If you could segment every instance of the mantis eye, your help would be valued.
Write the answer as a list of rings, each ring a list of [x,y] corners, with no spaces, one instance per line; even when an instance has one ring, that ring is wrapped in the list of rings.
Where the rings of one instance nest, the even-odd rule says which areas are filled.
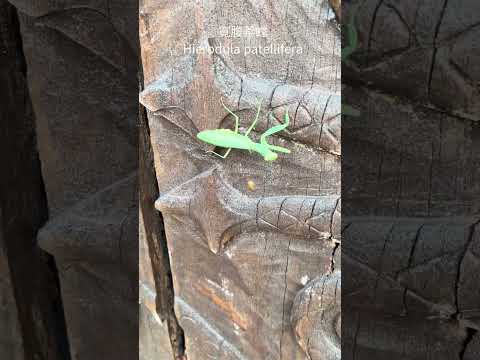
[[[276,160],[278,156],[277,154],[273,152],[271,152],[267,153],[264,157],[264,160],[267,161],[272,161]]]

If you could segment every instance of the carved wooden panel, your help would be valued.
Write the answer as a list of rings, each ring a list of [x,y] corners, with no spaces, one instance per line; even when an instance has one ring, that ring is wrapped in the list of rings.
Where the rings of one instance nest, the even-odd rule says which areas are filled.
[[[342,171],[343,217],[342,352],[344,359],[468,359],[478,353],[478,340],[480,295],[477,285],[479,281],[478,236],[480,181],[479,128],[478,47],[474,41],[479,35],[477,1],[389,1],[366,0],[346,2],[343,7],[345,17],[356,7],[356,27],[359,37],[358,49],[342,68],[343,96],[361,112],[361,117],[343,120],[342,133],[344,141]]]
[[[267,3],[208,1],[144,1],[140,4],[140,30],[145,87],[139,98],[147,109],[157,177],[160,194],[156,204],[164,219],[175,293],[175,311],[184,334],[187,359],[306,359],[310,350],[303,344],[318,325],[330,329],[325,338],[338,339],[330,358],[339,359],[339,333],[336,329],[340,303],[332,302],[331,317],[295,334],[294,326],[304,315],[293,309],[295,295],[313,280],[329,275],[339,265],[340,217],[340,36],[334,13],[327,1],[279,1]],[[267,164],[258,154],[233,150],[227,159],[221,159],[208,153],[212,148],[197,140],[196,135],[199,130],[233,127],[233,118],[221,107],[220,98],[240,117],[240,128],[248,128],[255,115],[257,102],[263,100],[260,118],[252,137],[257,140],[260,133],[284,120],[285,111],[289,111],[291,123],[287,130],[272,138],[272,143],[287,147],[293,152]],[[276,119],[270,120],[266,113],[272,110]],[[265,54],[265,47],[274,49]]]
[[[480,5],[476,0],[447,1],[427,0],[396,1],[392,0],[367,0],[346,2],[343,11],[348,14],[352,4],[358,4],[356,19],[356,26],[359,38],[359,46],[352,59],[344,68],[345,82],[352,78],[388,93],[404,96],[417,103],[468,119],[478,119],[480,92],[477,85],[480,73],[478,60],[480,55],[477,43],[479,29],[477,25]]]
[[[49,216],[48,222],[40,231],[38,239],[41,246],[56,257],[72,359],[131,359],[138,356],[138,197],[137,191],[138,145],[137,138],[138,100],[135,94],[138,88],[137,70],[138,64],[137,2],[128,0],[116,1],[39,0],[35,1],[13,0],[21,15],[21,28],[28,73],[29,87],[36,119],[36,130]]]
[[[68,344],[55,264],[51,256],[39,248],[36,238],[38,231],[48,217],[48,210],[42,180],[35,128],[35,116],[32,106],[26,76],[27,72],[17,11],[7,0],[0,0],[0,162],[2,166],[0,183],[0,358],[16,360],[25,359],[37,359],[62,360],[68,357]]]

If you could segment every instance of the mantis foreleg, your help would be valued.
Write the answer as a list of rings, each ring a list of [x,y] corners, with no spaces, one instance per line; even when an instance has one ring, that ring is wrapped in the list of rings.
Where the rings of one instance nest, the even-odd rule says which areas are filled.
[[[264,141],[265,139],[265,138],[283,130],[288,127],[289,123],[289,117],[288,108],[285,114],[285,119],[284,123],[273,127],[264,132],[261,136],[261,143],[263,138]],[[273,115],[270,111],[269,116],[272,120],[277,121]]]
[[[272,145],[267,143],[266,137],[270,136],[287,128],[289,124],[289,119],[288,108],[285,114],[285,119],[284,123],[273,127],[264,132],[261,136],[260,141],[261,144],[271,149],[271,150],[286,153],[290,153],[290,150],[287,149],[283,147]],[[268,115],[274,120],[276,120],[273,116],[271,111]]]

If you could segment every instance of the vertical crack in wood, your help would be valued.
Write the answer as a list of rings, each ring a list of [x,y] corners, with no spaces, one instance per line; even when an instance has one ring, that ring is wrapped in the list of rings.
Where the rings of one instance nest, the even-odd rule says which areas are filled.
[[[289,237],[289,243],[288,241],[287,251],[286,264],[284,274],[284,288],[282,306],[282,325],[280,341],[279,345],[280,359],[284,358],[283,357],[282,351],[283,339],[285,331],[285,309],[286,295],[288,287],[288,275],[289,257],[291,242],[291,237]]]
[[[376,6],[373,13],[372,20],[369,30],[367,46],[366,66],[368,67],[370,64],[370,55],[372,42],[372,38],[375,25],[379,9],[383,4],[385,0],[379,0],[379,1]]]
[[[336,212],[338,207],[341,200],[341,198],[338,198],[333,209],[330,219],[329,230],[330,228],[330,233],[329,240],[334,243],[330,259],[330,268],[329,270],[332,274],[335,270],[335,258],[336,252],[340,245],[340,241],[334,237],[334,232],[333,225],[335,213]]]
[[[429,72],[427,90],[427,98],[430,99],[431,84],[432,82],[433,74],[435,66],[436,57],[438,49],[437,46],[437,40],[440,28],[441,25],[443,20],[447,5],[448,5],[448,0],[444,0],[443,6],[440,14],[439,19],[436,25],[435,30],[433,41],[433,50],[431,63]]]
[[[462,272],[462,265],[464,260],[468,253],[473,242],[474,242],[475,236],[476,227],[480,224],[480,220],[472,224],[470,228],[469,234],[464,248],[458,261],[456,277],[455,282],[455,305],[457,316],[461,312],[459,304],[460,281]]]
[[[148,119],[145,108],[139,104],[139,132],[140,142],[139,177],[140,207],[143,217],[149,254],[153,271],[156,290],[156,310],[162,321],[166,321],[171,346],[174,359],[185,359],[185,341],[184,332],[179,323],[174,310],[174,290],[168,249],[162,215],[154,208],[154,203],[159,195],[159,190],[154,168],[153,151],[150,141],[150,133]],[[143,87],[143,80],[142,67],[140,63],[140,73],[139,75],[140,91]]]

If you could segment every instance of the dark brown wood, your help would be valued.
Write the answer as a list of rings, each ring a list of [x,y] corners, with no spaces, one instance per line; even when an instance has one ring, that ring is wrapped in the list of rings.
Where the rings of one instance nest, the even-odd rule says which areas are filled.
[[[2,305],[0,309],[0,353],[12,360],[22,360],[25,358],[24,351],[24,341],[22,337],[21,327],[17,305],[15,298],[11,275],[9,267],[7,255],[5,251],[5,242],[3,238],[3,232],[0,227],[0,297]],[[4,220],[3,219],[0,211],[0,220]]]
[[[62,305],[55,263],[51,257],[39,248],[36,239],[37,232],[47,219],[48,211],[42,179],[35,132],[35,122],[26,81],[26,70],[16,9],[5,0],[0,0],[0,159],[2,166],[0,182],[0,359],[59,360],[69,359],[69,353]]]
[[[54,256],[57,263],[68,333],[72,359],[103,359],[130,360],[138,357],[138,241],[138,111],[138,81],[136,71],[138,67],[138,1],[114,1],[96,2],[60,1],[39,0],[35,1],[12,0],[19,10],[24,51],[27,62],[28,83],[36,119],[36,132],[49,213],[48,221],[37,235],[40,246]]]
[[[478,86],[479,72],[479,54],[473,43],[480,33],[473,14],[478,14],[479,3],[475,1],[366,1],[348,1],[342,9],[345,16],[350,16],[356,4],[355,26],[359,36],[358,49],[342,68],[342,98],[362,112],[359,118],[345,118],[342,123],[342,135],[344,140],[342,170],[343,217],[342,248],[342,359],[467,359],[478,351],[479,308],[480,304],[478,250],[480,179],[478,169],[480,158],[479,117],[480,95]]]

